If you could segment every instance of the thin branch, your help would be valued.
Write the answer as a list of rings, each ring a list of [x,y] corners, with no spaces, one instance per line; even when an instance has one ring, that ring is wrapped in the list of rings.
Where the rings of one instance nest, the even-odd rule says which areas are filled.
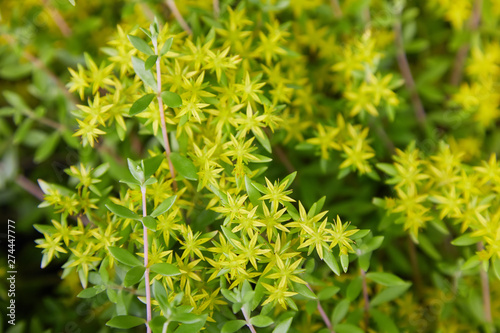
[[[280,146],[274,146],[273,148],[273,152],[279,159],[283,164],[289,173],[292,173],[296,171],[295,167],[293,165],[289,159],[283,148]]]
[[[217,20],[219,18],[220,12],[220,7],[219,0],[213,0],[213,6],[214,16]]]
[[[341,18],[343,15],[341,8],[339,4],[338,0],[331,0],[331,5],[333,12],[334,16],[337,18]]]
[[[147,333],[151,333],[151,329],[148,323],[152,320],[151,301],[151,294],[149,274],[150,273],[148,265],[148,230],[144,224],[143,227],[143,231],[144,253],[144,258],[146,289],[146,295],[147,317]],[[143,217],[147,217],[146,194],[146,187],[142,185],[141,189],[142,197],[142,203]]]
[[[369,121],[369,124],[370,128],[375,130],[380,138],[383,142],[388,151],[391,155],[393,154],[395,150],[395,146],[394,144],[385,130],[383,126],[384,125],[379,122],[375,122],[375,120],[372,116]]]
[[[141,2],[141,7],[143,12],[148,19],[149,21],[153,22],[155,18],[155,14],[154,13],[151,9],[149,5],[143,2]]]
[[[488,274],[483,265],[481,265],[480,272],[481,283],[482,293],[483,307],[485,319],[487,323],[492,323],[491,301],[490,290],[489,285]],[[484,246],[482,242],[478,242],[477,245],[477,250],[480,251],[484,250]]]
[[[67,128],[63,125],[48,118],[37,116],[33,111],[26,109],[28,110],[21,110],[21,112],[31,119],[36,120],[42,124],[43,124],[56,130],[62,132],[66,130]]]
[[[317,308],[325,324],[331,333],[335,333],[335,332],[331,323],[331,322],[323,308],[319,300],[317,302]],[[306,285],[312,293],[313,291],[309,284],[306,284]]]
[[[246,323],[247,327],[249,328],[252,333],[257,333],[254,327],[251,323],[250,321],[249,314],[248,315],[245,309],[245,305],[242,309],[242,312],[244,316]]]
[[[370,310],[369,299],[368,290],[366,276],[366,272],[362,269],[360,267],[360,272],[362,279],[362,288],[364,303],[364,313],[365,329],[367,332],[369,325],[369,308]]]
[[[174,191],[177,191],[177,184],[175,180],[175,170],[172,162],[170,158],[171,151],[165,119],[165,115],[161,93],[162,88],[160,62],[161,58],[158,52],[158,45],[157,41],[154,41],[154,45],[155,53],[158,57],[156,62],[157,82],[157,98],[159,106],[162,134],[164,142],[165,149],[167,161],[168,162],[171,175],[173,182],[172,184]]]
[[[418,260],[416,248],[414,243],[410,236],[408,236],[407,240],[410,259],[410,263],[412,268],[413,274],[413,279],[416,287],[417,293],[420,297],[422,294],[422,278],[419,267],[418,262]]]
[[[363,9],[361,13],[363,21],[365,22],[365,28],[368,28],[371,24],[371,15],[370,11],[369,2]]]
[[[78,102],[74,96],[68,91],[66,87],[58,77],[39,59],[27,51],[23,50],[21,55],[30,62],[37,68],[41,70],[55,82],[57,86],[64,94],[67,98],[72,104],[77,106]],[[4,36],[9,44],[14,47],[16,45],[15,41],[13,37],[7,34],[4,35]]]
[[[33,182],[23,175],[22,174],[17,176],[15,180],[16,184],[29,193],[39,200],[44,202],[44,194],[42,190]],[[82,215],[75,216],[73,215],[68,215],[72,218],[77,221],[80,219],[84,225],[91,223],[87,217],[88,216]]]
[[[396,50],[396,56],[399,68],[405,82],[405,84],[410,93],[411,102],[413,106],[415,113],[417,119],[420,125],[424,125],[426,118],[426,114],[422,103],[417,91],[415,83],[413,77],[404,48],[404,44],[402,32],[401,19],[401,12],[399,12],[395,21],[394,27]]]
[[[177,7],[174,0],[166,0],[166,3],[169,8],[176,19],[183,29],[191,35],[192,35],[192,30],[182,16]]]
[[[58,10],[52,6],[49,2],[49,0],[42,0],[42,1],[49,13],[49,14],[58,27],[61,32],[65,37],[69,37],[72,33],[71,29],[62,16]]]
[[[458,86],[462,80],[463,70],[467,56],[469,52],[470,47],[470,43],[467,43],[461,46],[456,55],[451,75],[450,84],[454,86]],[[473,10],[468,25],[471,32],[476,31],[478,27],[481,20],[482,4],[482,0],[475,0]]]
[[[23,175],[18,175],[16,178],[16,182],[19,186],[39,200],[42,201],[44,200],[44,194],[43,192],[38,186]]]
[[[46,73],[56,84],[58,87],[64,94],[70,102],[77,106],[78,102],[74,96],[68,91],[66,87],[58,77],[40,60],[28,52],[27,51],[23,51],[23,56],[39,69]]]
[[[276,155],[285,167],[289,173],[292,173],[296,171],[296,169],[289,159],[287,155],[282,146],[276,145],[274,145],[272,151],[274,155]],[[272,135],[271,131],[267,127],[263,129],[267,135],[270,140],[272,136]]]

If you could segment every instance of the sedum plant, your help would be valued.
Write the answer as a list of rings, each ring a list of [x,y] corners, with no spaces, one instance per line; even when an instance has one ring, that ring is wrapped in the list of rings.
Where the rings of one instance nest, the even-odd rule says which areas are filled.
[[[11,180],[43,202],[39,206],[49,222],[40,224],[40,216],[27,219],[22,205],[18,210],[29,227],[34,223],[42,268],[61,268],[61,290],[70,289],[69,304],[77,297],[91,305],[97,328],[103,331],[172,332],[494,332],[498,330],[500,266],[498,212],[498,88],[498,4],[493,0],[427,1],[268,1],[192,1],[28,2],[26,7],[7,0],[0,16],[0,76],[3,89],[0,112],[0,188]],[[63,324],[50,322],[41,314],[45,329],[64,330]],[[32,321],[27,331],[42,332],[42,324]],[[6,200],[16,201],[15,196],[6,190]]]
[[[233,332],[246,325],[251,331],[274,324],[277,331],[290,326],[290,313],[280,321],[271,312],[276,307],[299,311],[293,296],[317,299],[307,281],[302,278],[304,261],[314,253],[336,273],[340,275],[339,260],[345,273],[349,264],[348,254],[354,252],[351,245],[359,230],[339,220],[330,221],[322,209],[324,199],[316,203],[307,211],[300,201],[296,209],[290,190],[296,172],[274,182],[266,178],[264,185],[257,180],[270,160],[271,146],[268,133],[278,129],[282,106],[272,102],[262,88],[261,75],[253,76],[249,68],[238,66],[242,59],[229,53],[230,47],[212,48],[216,32],[194,43],[181,34],[171,35],[167,24],[161,30],[155,21],[148,30],[140,30],[153,44],[135,35],[120,34],[117,38],[128,38],[128,46],[115,42],[109,43],[121,47],[106,49],[111,61],[121,53],[131,55],[131,66],[120,68],[118,77],[112,72],[114,64],[101,63],[98,67],[89,55],[85,56],[88,69],[71,70],[72,79],[68,86],[82,97],[89,91],[88,105],[79,105],[74,112],[80,128],[73,135],[81,138],[82,145],[93,147],[102,135],[113,135],[121,141],[134,129],[154,140],[147,154],[152,157],[138,162],[128,160],[129,170],[118,178],[130,188],[103,202],[102,198],[113,189],[98,187],[109,163],[90,170],[83,166],[70,168],[67,174],[78,179],[77,192],[61,189],[56,185],[40,182],[46,195],[44,205],[50,205],[62,212],[62,216],[85,214],[88,224],[78,233],[64,222],[58,223],[62,229],[38,226],[46,239],[38,241],[44,253],[44,266],[61,253],[69,253],[63,276],[76,271],[84,288],[79,297],[92,297],[106,290],[110,300],[123,308],[112,286],[138,287],[134,293],[146,304],[146,319],[127,314],[122,310],[106,324],[111,327],[129,328],[146,323],[148,331],[184,331],[221,328],[223,332]],[[245,319],[221,318],[220,308],[231,305],[235,314],[240,311]],[[138,251],[145,261],[142,265],[136,255]],[[97,278],[94,287],[87,283]]]

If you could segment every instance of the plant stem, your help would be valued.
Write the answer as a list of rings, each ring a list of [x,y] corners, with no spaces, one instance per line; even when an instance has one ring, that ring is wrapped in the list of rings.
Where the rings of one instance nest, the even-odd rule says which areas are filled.
[[[141,2],[141,7],[143,12],[148,19],[150,21],[154,21],[155,17],[155,15],[151,9],[149,5],[143,2]]]
[[[411,70],[408,61],[404,48],[404,44],[402,32],[401,19],[401,13],[402,9],[400,9],[395,20],[394,28],[396,49],[396,56],[399,68],[405,82],[405,84],[410,93],[411,103],[412,103],[417,120],[422,127],[425,123],[426,117],[426,113],[420,98],[418,94]]]
[[[368,290],[366,278],[366,272],[362,269],[360,267],[360,271],[362,279],[362,288],[364,303],[364,315],[365,327],[365,331],[368,331],[369,325],[369,307],[370,309]]]
[[[44,194],[42,190],[33,182],[23,175],[22,174],[17,176],[15,180],[16,184],[36,198],[41,201],[44,201]],[[78,222],[78,218],[80,218],[83,224],[86,225],[90,223],[91,223],[87,217],[88,216],[82,215],[77,216],[73,215],[68,215],[72,218]]]
[[[491,302],[489,284],[488,278],[488,274],[483,265],[481,265],[480,272],[481,283],[484,312],[485,319],[487,323],[492,324]],[[478,242],[480,243],[477,243],[477,250],[480,251],[484,250],[484,246],[482,242]]]
[[[331,0],[331,4],[334,15],[337,18],[341,18],[343,15],[341,8],[339,4],[338,0]]]
[[[412,240],[411,237],[408,236],[407,240],[410,259],[410,261],[413,273],[413,278],[417,292],[417,293],[420,297],[422,294],[422,279],[420,271],[418,264],[417,253],[415,245]]]
[[[162,134],[165,148],[166,156],[170,171],[173,182],[172,184],[174,191],[177,191],[177,184],[175,180],[175,170],[172,162],[170,158],[171,151],[170,146],[167,129],[166,127],[165,116],[162,97],[161,96],[162,85],[161,80],[161,73],[160,62],[161,58],[158,52],[158,45],[157,41],[154,41],[154,45],[155,53],[158,57],[156,62],[157,82],[157,98],[159,106]]]
[[[249,316],[246,311],[245,306],[242,308],[242,312],[244,316],[246,323],[247,327],[249,328],[252,333],[257,333],[255,329],[251,323],[250,320]]]
[[[369,121],[369,126],[376,131],[379,137],[383,142],[388,151],[391,155],[393,154],[395,150],[395,146],[394,144],[385,130],[382,123],[377,119],[377,123],[372,116],[371,117]]]
[[[174,0],[166,0],[166,3],[169,8],[176,19],[183,29],[191,35],[192,35],[192,30],[182,16],[177,7]]]
[[[272,153],[276,155],[285,167],[289,173],[292,173],[296,171],[296,169],[291,162],[288,157],[282,146],[276,145],[274,147],[273,145]],[[272,136],[272,132],[267,127],[263,129],[270,140],[271,140]]]
[[[143,224],[143,231],[144,253],[145,279],[146,283],[146,295],[147,317],[147,333],[151,333],[151,329],[148,323],[152,320],[151,309],[151,298],[150,281],[149,277],[148,258],[148,232],[147,228]],[[143,217],[147,217],[146,194],[146,187],[142,185],[141,189],[142,197],[142,203]]]
[[[273,148],[273,152],[279,159],[285,167],[287,169],[288,173],[292,173],[296,171],[296,169],[291,162],[283,148],[281,146],[275,145]]]
[[[62,132],[66,130],[65,126],[54,121],[48,118],[38,116],[32,111],[28,109],[24,109],[26,110],[19,110],[29,118],[39,121],[40,123],[52,128],[56,130],[57,131]]]
[[[317,302],[317,308],[325,324],[330,331],[331,333],[335,333],[335,332],[332,326],[331,322],[323,308],[319,300]],[[306,284],[306,285],[312,293],[313,291],[309,284]]]
[[[44,194],[43,192],[38,186],[23,175],[21,174],[16,177],[16,183],[22,188],[39,200],[44,202]]]
[[[220,7],[219,0],[213,0],[213,6],[214,16],[215,18],[219,18],[220,12]]]
[[[61,32],[65,37],[69,37],[72,33],[71,29],[62,16],[58,10],[52,6],[51,5],[48,0],[42,0],[42,1],[53,20],[56,24]]]
[[[460,47],[456,55],[451,74],[450,84],[454,86],[458,86],[462,80],[463,70],[464,65],[470,48],[470,43],[466,43]],[[470,31],[473,32],[478,28],[481,18],[482,4],[482,0],[476,0],[474,3],[473,11],[470,18],[468,23]]]
[[[67,98],[73,105],[77,105],[78,103],[75,97],[67,90],[65,86],[59,78],[39,59],[27,51],[23,50],[21,55],[37,68],[41,70],[51,79],[55,82],[57,86],[64,94]],[[4,36],[7,41],[12,47],[17,46],[14,38],[8,34],[4,34]]]

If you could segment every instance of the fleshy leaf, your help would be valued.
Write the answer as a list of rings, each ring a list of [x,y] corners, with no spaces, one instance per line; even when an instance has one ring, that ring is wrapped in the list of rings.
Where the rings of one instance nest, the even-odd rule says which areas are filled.
[[[139,37],[131,35],[128,35],[128,39],[137,50],[150,56],[154,55],[154,53],[152,49],[149,45],[147,45],[149,44]]]
[[[129,111],[129,115],[133,116],[142,112],[146,109],[153,100],[155,98],[156,94],[147,94],[142,97],[135,102],[133,104]]]
[[[129,329],[146,323],[146,320],[142,318],[137,317],[128,315],[120,315],[114,317],[106,323],[107,326],[122,329]]]

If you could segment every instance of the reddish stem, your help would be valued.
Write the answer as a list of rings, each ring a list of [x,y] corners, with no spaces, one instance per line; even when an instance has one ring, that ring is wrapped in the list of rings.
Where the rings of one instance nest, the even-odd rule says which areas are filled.
[[[491,302],[488,275],[487,271],[485,270],[483,265],[481,265],[480,272],[481,283],[482,291],[482,298],[483,302],[484,312],[485,319],[487,323],[492,323]],[[480,251],[484,250],[484,246],[482,242],[478,242],[480,243],[477,243],[477,250]]]
[[[150,281],[149,277],[148,256],[148,232],[147,228],[143,224],[143,231],[144,253],[145,279],[146,281],[146,295],[147,317],[147,333],[151,333],[151,329],[148,323],[152,320],[151,307],[151,298]],[[143,217],[147,217],[146,194],[146,186],[141,187],[142,199],[142,203]]]
[[[62,16],[58,10],[52,6],[49,2],[49,0],[42,0],[49,14],[58,27],[61,32],[65,37],[69,37],[72,33],[71,29]]]
[[[319,300],[317,302],[317,308],[325,324],[330,331],[331,333],[335,333],[335,332],[332,326],[331,322],[323,308]],[[309,284],[306,284],[307,287],[313,292],[313,291]]]
[[[164,142],[165,149],[167,161],[168,162],[171,175],[173,182],[173,187],[174,191],[177,191],[177,184],[175,180],[175,170],[172,162],[170,158],[171,151],[165,119],[165,114],[163,105],[163,101],[161,97],[162,84],[161,83],[161,75],[160,62],[161,58],[158,52],[158,44],[156,41],[154,44],[155,52],[158,57],[156,62],[157,82],[157,98],[159,106],[162,134]]]
[[[192,30],[182,16],[176,5],[174,0],[166,0],[166,3],[169,8],[176,19],[183,29],[191,35],[192,35]]]
[[[413,106],[417,119],[420,125],[424,125],[426,118],[426,114],[422,103],[417,91],[416,86],[406,55],[404,48],[404,43],[403,39],[400,12],[394,25],[395,40],[396,46],[396,56],[399,68],[402,75],[404,79],[406,87],[410,93],[411,102]]]
[[[450,83],[454,86],[458,86],[462,80],[463,70],[464,66],[470,47],[470,43],[465,43],[458,51],[454,63],[451,75]],[[476,0],[474,3],[473,11],[469,21],[469,28],[472,32],[478,29],[481,18],[482,4],[482,0]]]

